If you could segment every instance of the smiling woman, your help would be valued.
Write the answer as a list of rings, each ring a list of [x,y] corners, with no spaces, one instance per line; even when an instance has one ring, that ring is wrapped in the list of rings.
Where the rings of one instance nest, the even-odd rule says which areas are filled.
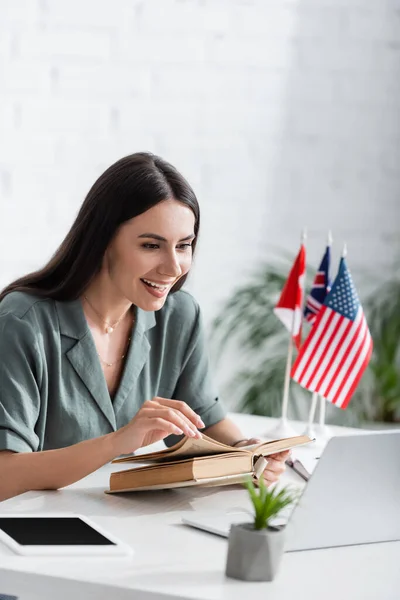
[[[199,308],[194,299],[181,289],[189,272],[199,231],[199,209],[196,197],[189,184],[175,168],[157,156],[145,153],[138,153],[121,159],[104,172],[91,188],[69,233],[48,264],[38,271],[25,276],[7,286],[0,296],[0,500],[33,489],[55,489],[76,481],[116,457],[165,438],[167,444],[175,441],[174,435],[201,436],[199,429],[218,440],[233,445],[250,443],[226,416],[211,381]],[[264,475],[268,482],[275,481],[283,470],[285,455],[271,456]]]

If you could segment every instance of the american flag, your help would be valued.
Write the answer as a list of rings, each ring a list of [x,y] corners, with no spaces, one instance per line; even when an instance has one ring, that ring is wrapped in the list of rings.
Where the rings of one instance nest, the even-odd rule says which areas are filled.
[[[326,298],[315,323],[309,335],[304,343],[291,371],[291,377],[302,386],[307,389],[317,392],[334,404],[345,410],[369,361],[372,353],[373,343],[359,299],[344,257],[339,265],[339,271],[331,290]]]
[[[329,274],[330,266],[330,246],[328,245],[325,252],[318,270],[314,279],[311,291],[307,299],[304,313],[305,319],[314,325],[318,314],[331,287],[331,283]]]

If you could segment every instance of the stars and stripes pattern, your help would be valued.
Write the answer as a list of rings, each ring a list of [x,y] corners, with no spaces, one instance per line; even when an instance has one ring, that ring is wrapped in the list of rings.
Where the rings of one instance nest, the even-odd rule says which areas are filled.
[[[369,361],[372,353],[373,343],[359,299],[344,257],[340,263],[338,275],[318,315],[315,323],[309,335],[304,343],[291,371],[291,377],[302,386],[307,389],[317,392],[328,400],[342,409],[346,408]]]
[[[330,269],[330,246],[327,247],[318,270],[314,279],[311,291],[307,299],[304,314],[305,319],[313,325],[330,289],[331,285],[330,277],[329,273]]]

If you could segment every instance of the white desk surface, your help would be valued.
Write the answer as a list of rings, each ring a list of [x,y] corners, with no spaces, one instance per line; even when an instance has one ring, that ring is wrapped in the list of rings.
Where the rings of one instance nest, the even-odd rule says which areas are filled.
[[[193,488],[115,495],[105,495],[111,471],[128,467],[108,464],[84,479],[59,491],[29,492],[0,504],[0,513],[23,512],[71,512],[85,514],[131,545],[136,553],[130,558],[36,558],[17,556],[0,544],[0,593],[19,595],[20,600],[88,598],[121,600],[127,598],[156,600],[170,598],[225,600],[242,600],[245,594],[270,600],[309,600],[315,598],[326,600],[396,600],[400,599],[400,542],[364,545],[284,554],[277,578],[272,583],[247,583],[226,578],[224,572],[228,540],[181,525],[182,511],[203,510],[224,510],[250,507],[246,491],[239,486],[215,488]],[[276,422],[272,419],[243,415],[231,415],[246,435],[262,435]],[[301,479],[288,468],[282,479],[284,483],[303,484]],[[296,452],[308,452],[308,458],[318,454],[317,449],[309,446]],[[357,431],[341,428],[331,428],[336,435]]]

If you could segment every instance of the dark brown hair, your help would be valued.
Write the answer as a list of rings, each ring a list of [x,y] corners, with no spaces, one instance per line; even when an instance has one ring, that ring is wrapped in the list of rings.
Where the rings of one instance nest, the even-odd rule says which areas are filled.
[[[70,230],[58,249],[50,260],[42,269],[24,276],[9,284],[0,294],[0,301],[8,294],[14,291],[28,292],[38,296],[47,297],[59,300],[73,300],[79,297],[92,279],[100,270],[104,254],[109,244],[123,223],[143,213],[160,202],[172,198],[190,207],[195,216],[194,232],[196,236],[192,246],[194,251],[199,230],[200,218],[198,202],[192,189],[186,180],[172,165],[155,155],[143,152],[130,155],[121,159],[108,168],[97,180],[88,193]],[[171,292],[179,290],[185,282],[187,274],[174,285]]]

